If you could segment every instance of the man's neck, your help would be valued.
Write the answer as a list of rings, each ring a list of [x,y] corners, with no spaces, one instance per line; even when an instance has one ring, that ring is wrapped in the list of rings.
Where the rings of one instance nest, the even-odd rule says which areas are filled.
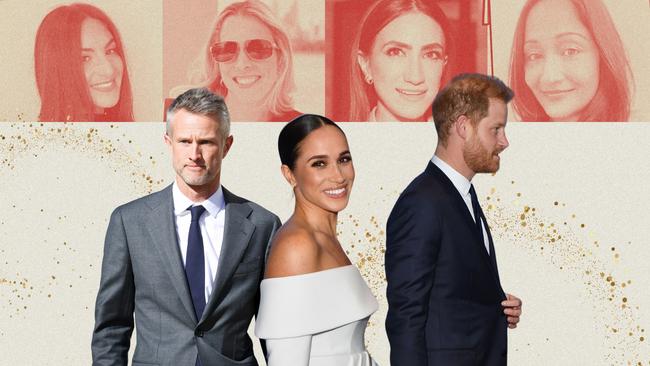
[[[181,193],[193,202],[202,202],[206,200],[216,192],[220,186],[220,181],[221,180],[217,179],[213,182],[209,184],[198,186],[191,186],[184,182],[180,177],[176,177],[176,183]]]
[[[464,176],[467,180],[471,182],[472,178],[476,173],[469,168],[465,161],[463,156],[462,149],[458,148],[452,150],[453,147],[450,146],[446,148],[439,143],[436,149],[435,154],[438,158],[442,160],[459,173]]]

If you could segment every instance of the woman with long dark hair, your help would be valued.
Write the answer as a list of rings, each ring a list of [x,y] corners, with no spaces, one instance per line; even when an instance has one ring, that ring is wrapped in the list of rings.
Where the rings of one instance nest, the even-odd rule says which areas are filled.
[[[601,0],[528,0],[524,6],[516,27],[511,57],[510,74],[510,85],[515,93],[513,107],[521,121],[628,121],[630,112],[632,75],[622,42],[608,11]]]
[[[117,29],[109,17],[101,10],[91,5],[78,3],[58,7],[48,13],[39,26],[35,43],[34,55],[36,80],[41,102],[39,121],[133,121],[131,87],[121,39]]]
[[[453,56],[452,47],[453,43],[449,22],[445,14],[434,1],[416,0],[382,0],[376,2],[368,9],[360,23],[350,54],[350,121],[426,121],[430,119],[430,106],[441,85],[449,79],[447,64]]]

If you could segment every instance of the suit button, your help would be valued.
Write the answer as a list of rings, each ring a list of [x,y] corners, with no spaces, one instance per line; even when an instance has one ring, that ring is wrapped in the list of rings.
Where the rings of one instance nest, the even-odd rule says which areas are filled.
[[[203,337],[204,333],[202,330],[195,330],[195,336],[199,337]]]

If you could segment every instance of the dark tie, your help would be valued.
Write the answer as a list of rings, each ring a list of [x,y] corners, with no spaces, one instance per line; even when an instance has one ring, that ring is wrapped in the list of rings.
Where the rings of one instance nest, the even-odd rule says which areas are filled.
[[[471,184],[469,192],[471,196],[471,200],[474,214],[476,228],[478,232],[481,243],[484,247],[484,240],[482,227],[481,222],[482,222],[481,217],[481,210],[476,193],[473,186]]]
[[[201,319],[205,305],[205,297],[204,293],[205,289],[204,251],[203,242],[199,222],[200,217],[206,209],[201,205],[190,207],[191,215],[191,223],[189,231],[185,270],[186,275],[191,294],[192,299],[197,321]]]

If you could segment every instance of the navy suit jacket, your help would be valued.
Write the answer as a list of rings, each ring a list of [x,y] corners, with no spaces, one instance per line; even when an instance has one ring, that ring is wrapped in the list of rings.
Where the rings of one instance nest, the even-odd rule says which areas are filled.
[[[424,366],[507,365],[507,321],[500,303],[506,298],[499,279],[492,237],[486,223],[491,255],[487,252],[467,206],[453,184],[441,170],[430,162],[425,171],[411,182],[398,199],[388,219],[385,264],[388,285],[387,290],[388,309],[386,328],[391,347],[391,366]]]

